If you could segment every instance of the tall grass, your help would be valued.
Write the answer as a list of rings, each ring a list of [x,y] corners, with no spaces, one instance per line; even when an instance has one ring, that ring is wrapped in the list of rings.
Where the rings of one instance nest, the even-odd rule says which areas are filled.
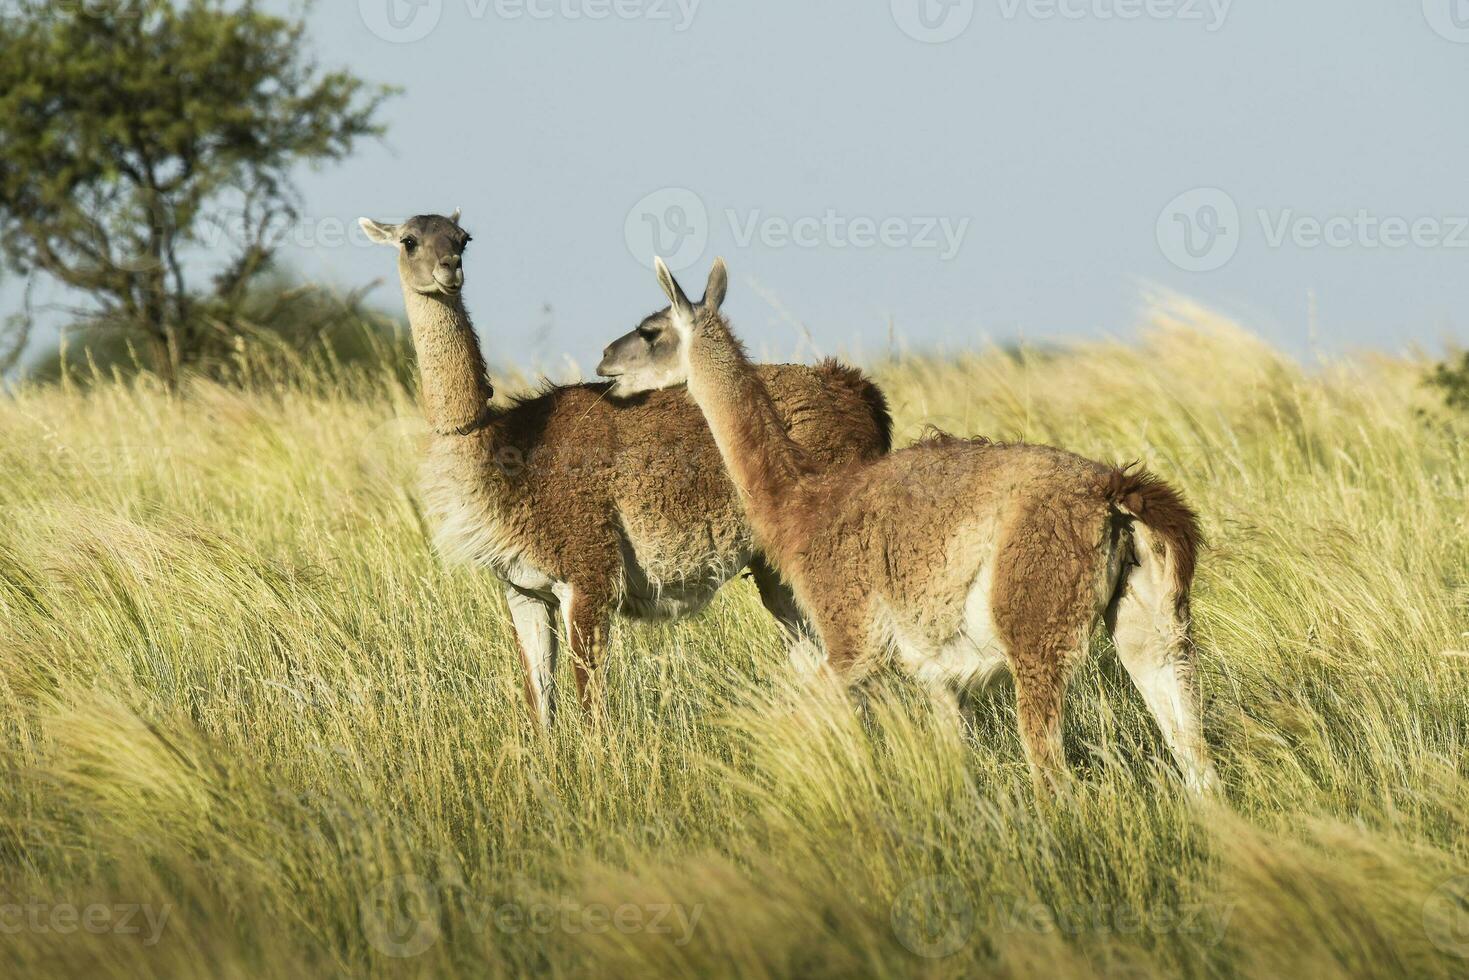
[[[907,437],[929,422],[957,432],[1052,442],[1105,459],[1141,459],[1182,486],[1203,514],[1210,540],[1196,592],[1208,732],[1228,792],[1214,805],[1184,795],[1151,721],[1103,642],[1074,685],[1065,735],[1076,786],[1050,806],[1033,801],[1006,691],[979,701],[971,730],[956,732],[901,678],[885,677],[860,712],[842,695],[798,687],[748,583],[735,583],[701,619],[669,627],[619,625],[606,673],[606,723],[589,728],[573,707],[545,737],[529,730],[520,701],[519,664],[498,590],[487,575],[436,561],[413,493],[417,441],[412,398],[390,380],[339,369],[325,379],[254,384],[251,394],[199,380],[174,397],[147,380],[24,389],[0,406],[0,967],[11,976],[143,976],[856,975],[1463,976],[1469,964],[1469,595],[1469,457],[1463,424],[1434,413],[1419,364],[1379,356],[1304,368],[1207,312],[1162,299],[1140,344],[1096,343],[1048,353],[979,352],[950,361],[907,359],[875,366]]]

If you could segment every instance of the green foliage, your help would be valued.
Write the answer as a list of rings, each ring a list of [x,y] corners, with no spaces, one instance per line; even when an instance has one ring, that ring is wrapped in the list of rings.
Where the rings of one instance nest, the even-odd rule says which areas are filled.
[[[1469,413],[1469,352],[1464,352],[1456,363],[1451,360],[1436,366],[1428,379],[1429,383],[1442,391],[1446,402],[1450,408]]]
[[[22,272],[40,271],[89,297],[84,319],[95,329],[130,333],[159,374],[172,381],[182,367],[210,354],[207,335],[244,306],[253,280],[268,268],[279,233],[297,216],[290,174],[299,163],[341,160],[361,137],[380,133],[374,116],[387,91],[368,86],[345,71],[324,71],[311,59],[302,21],[266,14],[254,0],[91,0],[81,3],[18,0],[0,19],[0,248],[11,265]],[[188,280],[205,251],[213,282],[201,289]]]
[[[572,695],[557,730],[540,736],[525,724],[519,659],[500,588],[487,573],[440,562],[416,504],[421,428],[405,391],[345,371],[306,385],[246,391],[195,378],[174,396],[150,377],[78,389],[35,385],[0,407],[0,904],[22,903],[1,922],[0,975],[20,977],[822,977],[1464,977],[1469,888],[1469,592],[1469,442],[1419,421],[1422,364],[1383,357],[1303,369],[1251,338],[1193,313],[1167,313],[1199,329],[1154,331],[1145,345],[907,360],[877,369],[906,439],[933,421],[955,431],[1056,442],[1104,459],[1141,459],[1181,487],[1204,516],[1209,541],[1195,595],[1207,729],[1227,793],[1217,806],[1197,805],[1182,793],[1158,731],[1105,644],[1074,681],[1065,731],[1076,784],[1055,808],[1035,805],[1015,728],[1013,695],[1001,689],[977,698],[974,730],[963,736],[905,680],[883,678],[858,713],[850,699],[797,683],[749,583],[734,582],[698,620],[671,625],[616,624],[607,661],[603,724],[585,724]],[[159,932],[139,913],[134,934],[52,929],[51,907],[146,904]]]
[[[211,326],[199,335],[190,372],[229,384],[248,384],[265,380],[272,383],[295,371],[308,379],[340,367],[357,367],[390,375],[406,388],[414,384],[413,357],[406,325],[397,317],[364,303],[361,291],[342,293],[318,284],[300,283],[274,271],[261,275],[232,309],[210,316],[211,302],[199,304],[203,321]],[[131,333],[85,325],[66,334],[63,343],[31,364],[24,376],[29,380],[54,383],[65,375],[69,381],[86,384],[153,370],[144,352],[139,350]]]

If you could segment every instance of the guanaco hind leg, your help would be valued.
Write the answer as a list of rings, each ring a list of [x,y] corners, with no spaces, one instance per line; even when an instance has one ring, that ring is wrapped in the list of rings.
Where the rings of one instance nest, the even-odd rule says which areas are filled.
[[[1150,532],[1142,526],[1135,527],[1137,563],[1128,573],[1112,619],[1112,634],[1119,658],[1143,697],[1168,746],[1182,770],[1188,787],[1206,793],[1217,787],[1217,779],[1207,753],[1202,731],[1200,698],[1195,677],[1194,648],[1186,612],[1180,607],[1165,559],[1154,549]]]

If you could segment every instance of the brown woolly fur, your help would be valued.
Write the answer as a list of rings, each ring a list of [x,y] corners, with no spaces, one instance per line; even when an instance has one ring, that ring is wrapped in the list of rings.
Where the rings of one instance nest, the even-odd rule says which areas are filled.
[[[1112,473],[1107,490],[1109,498],[1121,510],[1141,521],[1155,533],[1163,547],[1174,556],[1175,589],[1180,601],[1186,602],[1192,585],[1197,559],[1203,540],[1198,518],[1175,489],[1153,474],[1131,466]]]
[[[883,434],[880,454],[885,454],[892,449],[892,418],[889,404],[881,389],[857,368],[846,365],[834,358],[827,358],[815,365],[815,371],[834,387],[845,387],[865,403],[868,415],[877,422]]]
[[[717,307],[694,307],[661,262],[658,269],[686,360],[689,390],[707,417],[723,459],[744,497],[757,542],[791,586],[820,638],[830,666],[854,680],[880,658],[890,656],[946,701],[1005,667],[1015,676],[1020,730],[1038,786],[1048,786],[1062,768],[1060,729],[1066,685],[1099,621],[1107,620],[1122,661],[1150,706],[1191,787],[1202,790],[1214,783],[1200,728],[1187,601],[1199,540],[1197,519],[1172,489],[1148,472],[1117,469],[1052,447],[959,439],[939,431],[891,455],[841,461],[820,460],[788,435],[761,369],[751,364]],[[717,262],[710,282],[726,282],[724,265]]]
[[[914,445],[929,446],[941,446],[961,442],[969,442],[979,444],[990,444],[991,441],[984,437],[980,436],[965,438],[957,436],[930,424],[925,426]]]
[[[672,620],[703,609],[721,586],[749,566],[766,606],[795,640],[806,630],[789,589],[761,557],[706,423],[684,389],[651,390],[625,400],[609,398],[609,385],[552,386],[532,397],[495,406],[474,330],[463,305],[461,256],[468,239],[455,218],[420,216],[398,226],[363,220],[369,236],[399,249],[399,269],[421,376],[423,407],[434,435],[423,475],[424,504],[434,526],[436,545],[445,557],[487,567],[502,579],[526,674],[526,696],[533,713],[543,723],[552,719],[559,642],[567,642],[583,703],[591,707],[590,683],[608,642],[611,614]],[[860,372],[833,363],[811,368],[793,364],[759,368],[777,426],[822,465],[834,467],[883,454],[891,444],[891,423],[882,394]]]

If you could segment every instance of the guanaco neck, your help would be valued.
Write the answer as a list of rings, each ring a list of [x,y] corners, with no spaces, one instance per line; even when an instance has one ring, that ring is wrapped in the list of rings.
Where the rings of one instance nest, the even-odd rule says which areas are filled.
[[[767,548],[780,550],[779,515],[802,494],[805,483],[816,473],[807,453],[790,438],[766,387],[740,344],[719,315],[705,311],[698,316],[688,348],[688,389],[706,417],[725,466],[738,489],[746,496],[747,509],[754,529]]]
[[[404,284],[404,297],[420,374],[423,408],[428,425],[440,436],[468,435],[483,428],[490,419],[489,401],[494,393],[488,381],[486,367],[472,324],[463,304],[462,296],[424,295]]]

